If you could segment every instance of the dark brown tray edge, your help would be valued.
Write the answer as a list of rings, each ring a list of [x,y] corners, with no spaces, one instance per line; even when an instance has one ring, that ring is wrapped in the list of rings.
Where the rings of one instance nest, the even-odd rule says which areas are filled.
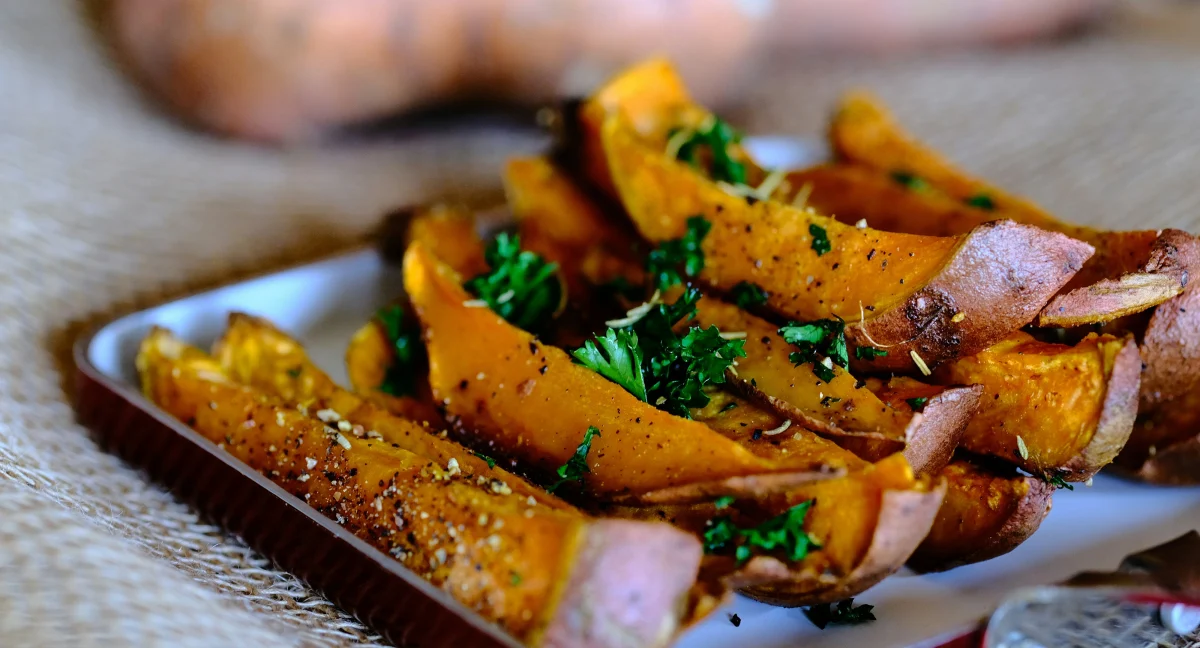
[[[157,408],[136,391],[104,374],[91,363],[88,352],[93,338],[116,318],[79,335],[73,350],[76,372],[75,408],[81,422],[96,433],[102,446],[142,470],[213,522],[234,533],[286,571],[291,572],[395,644],[402,646],[467,646],[516,648],[521,644],[384,553],[360,539]]]

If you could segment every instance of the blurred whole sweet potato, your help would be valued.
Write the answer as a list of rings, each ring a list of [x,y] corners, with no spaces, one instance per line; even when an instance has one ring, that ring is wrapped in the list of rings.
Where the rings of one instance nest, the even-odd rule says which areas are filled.
[[[265,141],[307,140],[335,126],[370,120],[443,101],[475,98],[530,103],[589,88],[623,65],[653,54],[673,58],[701,101],[712,102],[733,96],[751,63],[764,52],[781,48],[878,49],[1014,38],[1056,30],[1088,14],[1104,0],[965,0],[924,4],[920,12],[897,0],[791,0],[787,2],[724,0],[109,0],[111,24],[118,51],[145,83],[186,120],[226,134]]]

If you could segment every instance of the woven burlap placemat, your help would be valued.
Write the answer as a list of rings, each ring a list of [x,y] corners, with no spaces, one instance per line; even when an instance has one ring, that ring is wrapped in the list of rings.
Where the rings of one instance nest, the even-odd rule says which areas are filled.
[[[505,154],[535,146],[530,134],[496,128],[414,133],[302,151],[277,151],[223,142],[181,128],[149,107],[113,66],[77,3],[69,0],[1,0],[0,7],[0,406],[0,643],[7,645],[353,645],[377,643],[378,637],[227,533],[198,519],[195,512],[98,447],[92,436],[75,422],[70,403],[70,340],[88,323],[194,289],[334,249],[361,238],[386,207],[493,185]],[[819,129],[838,90],[864,84],[879,92],[911,127],[974,171],[1028,194],[1070,219],[1128,227],[1200,225],[1200,161],[1195,142],[1200,129],[1199,18],[1191,8],[1165,8],[1127,13],[1099,31],[1066,42],[1019,49],[887,60],[778,61],[734,117],[752,132],[809,133]]]

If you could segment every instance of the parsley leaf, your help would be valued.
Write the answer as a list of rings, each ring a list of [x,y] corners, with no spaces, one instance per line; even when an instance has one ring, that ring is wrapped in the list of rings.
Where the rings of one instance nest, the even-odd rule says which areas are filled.
[[[642,400],[672,414],[690,418],[690,409],[705,406],[710,400],[704,389],[707,385],[724,383],[726,370],[736,358],[745,356],[744,340],[725,340],[715,325],[705,329],[693,325],[680,334],[675,331],[681,322],[691,321],[701,292],[691,287],[672,304],[656,304],[643,316],[629,327],[618,329],[608,328],[603,336],[597,336],[572,353],[578,362],[611,380]]]
[[[683,237],[663,241],[647,255],[646,269],[655,287],[661,290],[666,290],[676,285],[685,283],[684,279],[696,277],[704,269],[705,257],[701,245],[711,228],[711,223],[700,214],[687,219],[687,229]],[[683,275],[679,274],[682,267]]]
[[[816,626],[820,629],[824,629],[829,625],[857,625],[876,620],[872,605],[865,604],[857,606],[853,606],[853,597],[838,602],[835,606],[831,604],[814,605],[803,609],[805,616]]]
[[[846,368],[850,362],[844,333],[845,321],[840,319],[817,320],[809,322],[792,322],[777,330],[784,340],[798,349],[789,355],[789,360],[796,366],[811,362],[813,373],[824,382],[831,382],[835,376],[832,365]]]
[[[584,475],[590,472],[586,459],[591,447],[593,436],[600,436],[600,430],[594,426],[589,426],[582,441],[577,447],[574,455],[562,466],[557,469],[557,474],[560,478],[556,483],[546,489],[548,493],[552,493],[565,483],[573,481],[582,483]]]
[[[685,138],[679,146],[675,158],[690,164],[694,167],[701,168],[702,161],[700,155],[701,149],[707,149],[711,158],[707,173],[714,181],[721,181],[736,185],[746,185],[746,165],[734,158],[730,149],[742,140],[742,135],[721,119],[713,116],[698,128],[690,131],[674,130],[668,139]]]
[[[923,410],[925,405],[929,399],[926,397],[913,397],[905,400],[914,411],[919,412]]]
[[[893,180],[911,190],[916,191],[922,191],[929,188],[928,183],[921,177],[911,173],[897,170],[892,172],[890,175]]]
[[[421,374],[421,368],[425,361],[425,348],[421,341],[419,326],[412,319],[405,320],[403,307],[399,305],[392,305],[379,310],[376,315],[377,322],[382,326],[384,333],[392,348],[394,356],[392,363],[387,367],[383,382],[379,387],[380,391],[395,396],[416,395],[418,379]]]
[[[728,507],[735,502],[735,496],[723,496],[714,500],[714,504],[715,508],[719,509],[723,509]]]
[[[738,563],[743,563],[755,553],[770,552],[781,552],[786,559],[793,562],[803,559],[811,549],[817,549],[821,547],[804,529],[804,521],[813,499],[797,504],[778,516],[773,517],[754,527],[740,528],[727,516],[721,516],[711,519],[703,536],[705,554],[726,553],[731,549]],[[732,498],[721,498],[718,503],[732,504]]]
[[[604,335],[585,342],[583,347],[573,350],[572,355],[579,363],[619,385],[643,401],[647,400],[646,388],[642,371],[642,355],[636,332],[628,329],[616,330],[609,328]]]
[[[828,238],[826,230],[821,226],[814,224],[810,224],[809,231],[812,238],[811,244],[811,248],[817,253],[818,257],[823,255],[831,250],[831,244]]]
[[[964,201],[967,205],[987,211],[994,211],[996,207],[992,198],[987,193],[979,193],[968,198]]]
[[[830,396],[825,396],[820,400],[820,404],[824,407],[829,407],[838,402],[840,402],[841,398],[834,397]]]
[[[1048,475],[1050,476],[1042,475],[1040,477],[1043,481],[1057,489],[1065,489],[1073,491],[1074,489],[1073,485],[1067,483],[1063,477],[1059,474]]]
[[[473,455],[486,462],[489,469],[494,469],[496,465],[496,460],[488,456],[481,453],[476,452],[472,452]]]
[[[755,284],[747,281],[742,281],[735,285],[732,289],[730,294],[737,306],[744,309],[765,305],[769,295],[762,288]]]
[[[499,315],[519,328],[535,332],[544,329],[562,301],[564,289],[557,275],[557,265],[548,262],[534,252],[521,250],[519,236],[501,232],[489,244],[485,252],[485,258],[491,270],[466,282],[463,287],[484,301]]]
[[[856,359],[863,360],[872,361],[879,357],[884,357],[889,354],[886,350],[868,346],[860,346],[855,348],[855,355]]]

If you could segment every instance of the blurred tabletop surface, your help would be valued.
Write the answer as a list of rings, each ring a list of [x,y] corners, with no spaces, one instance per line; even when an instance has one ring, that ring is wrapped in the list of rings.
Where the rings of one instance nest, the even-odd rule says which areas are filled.
[[[186,292],[329,251],[361,239],[388,207],[496,185],[504,157],[540,145],[529,130],[495,126],[412,131],[300,150],[280,151],[225,142],[180,127],[145,101],[114,67],[75,0],[0,0],[0,390],[0,634],[5,645],[371,645],[381,640],[289,574],[280,572],[235,537],[201,521],[194,512],[97,445],[75,420],[70,404],[70,342],[89,323]],[[883,97],[911,129],[972,171],[1036,200],[1066,219],[1120,228],[1171,226],[1200,230],[1200,9],[1191,3],[1148,3],[1083,34],[1049,43],[972,52],[870,59],[777,61],[729,117],[752,134],[810,134],[819,132],[836,95],[850,86],[868,86]]]

